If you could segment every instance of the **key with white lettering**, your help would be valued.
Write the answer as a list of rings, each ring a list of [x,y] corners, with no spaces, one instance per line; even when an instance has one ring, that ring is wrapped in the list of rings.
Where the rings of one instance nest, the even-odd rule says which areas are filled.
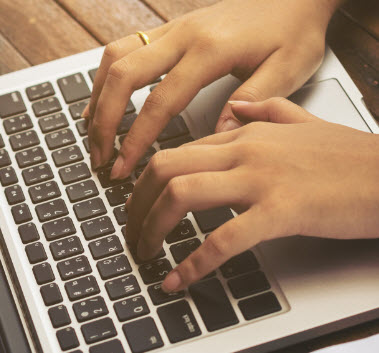
[[[111,219],[107,216],[106,216],[94,219],[82,223],[81,225],[81,229],[83,233],[86,240],[90,240],[106,235],[110,234],[115,232]]]
[[[64,201],[65,200],[59,199],[42,204],[38,205],[35,209],[38,217],[41,223],[42,222],[49,221],[53,219],[58,218],[62,216],[67,216],[68,212],[67,208]]]
[[[80,73],[75,73],[77,74],[70,75],[57,80],[58,85],[66,102],[66,103],[70,103],[88,98],[90,97],[91,93],[86,82],[85,81],[83,75]]]
[[[71,202],[75,202],[84,200],[99,195],[99,193],[95,183],[93,180],[85,180],[87,181],[80,182],[76,184],[71,185],[66,188],[66,191]]]
[[[78,302],[73,305],[73,309],[76,317],[79,322],[87,321],[92,319],[106,315],[109,312],[106,306],[105,302],[103,298],[99,296],[92,298],[88,299]]]
[[[118,318],[121,322],[133,319],[151,313],[146,302],[145,298],[140,295],[130,298],[129,298],[114,304],[114,309]]]
[[[71,301],[73,301],[91,296],[100,292],[97,282],[94,276],[86,276],[75,280],[70,281],[65,284],[65,288],[68,296]]]
[[[73,208],[75,213],[78,220],[78,221],[82,221],[99,216],[103,215],[107,212],[104,204],[101,198],[95,198],[93,199],[75,204]]]
[[[92,272],[90,265],[86,256],[82,255],[77,257],[66,260],[58,263],[57,266],[59,272],[62,279],[63,280],[67,280],[87,274],[91,272]]]
[[[133,275],[128,275],[105,283],[105,287],[111,300],[121,299],[121,298],[130,296],[139,293],[141,290],[136,279]]]
[[[117,335],[117,332],[114,326],[113,322],[111,318],[105,318],[83,325],[81,328],[84,338],[87,344],[89,344],[103,340]]]

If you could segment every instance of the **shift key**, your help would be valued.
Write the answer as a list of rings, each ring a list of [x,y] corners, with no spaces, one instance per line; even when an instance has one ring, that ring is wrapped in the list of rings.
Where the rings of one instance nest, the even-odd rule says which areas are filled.
[[[206,327],[210,332],[230,326],[239,323],[238,319],[226,294],[219,280],[214,278],[208,280],[204,280],[194,284],[189,287],[189,291],[202,318]]]

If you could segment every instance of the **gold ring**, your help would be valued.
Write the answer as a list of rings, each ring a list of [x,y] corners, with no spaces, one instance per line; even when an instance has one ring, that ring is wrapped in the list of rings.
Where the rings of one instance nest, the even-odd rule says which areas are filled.
[[[138,35],[144,44],[145,45],[146,45],[150,44],[150,40],[147,34],[141,31],[139,31],[135,33],[137,34],[135,35]]]

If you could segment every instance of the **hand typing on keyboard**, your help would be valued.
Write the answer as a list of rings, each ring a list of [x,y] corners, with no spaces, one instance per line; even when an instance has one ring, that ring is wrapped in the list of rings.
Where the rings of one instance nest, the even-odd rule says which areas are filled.
[[[201,229],[201,219],[197,211],[228,205],[240,214],[214,230],[201,245],[193,243],[193,252],[168,274],[162,285],[164,291],[179,291],[208,274],[233,256],[265,240],[297,234],[338,238],[375,237],[379,235],[379,221],[377,216],[378,182],[379,175],[377,157],[378,136],[327,122],[312,115],[296,105],[282,98],[272,98],[259,103],[231,102],[233,113],[243,122],[256,121],[238,129],[206,137],[178,148],[156,152],[135,185],[132,197],[127,200],[128,220],[126,228],[127,241],[136,245],[139,259],[148,259],[157,255],[166,236],[189,211],[195,211],[194,215]],[[188,253],[182,257],[178,249],[177,256],[182,260]],[[363,180],[365,187],[360,187]]]
[[[183,16],[148,32],[151,43],[145,46],[137,35],[132,35],[111,43],[107,46],[95,78],[90,104],[83,112],[83,117],[90,117],[89,132],[92,165],[95,169],[107,163],[112,157],[114,141],[117,129],[134,90],[144,87],[162,74],[168,74],[151,93],[123,142],[120,152],[112,171],[112,177],[121,179],[127,177],[170,119],[182,111],[202,87],[229,73],[247,81],[231,96],[233,100],[259,101],[274,96],[287,96],[301,86],[317,68],[323,58],[325,33],[329,19],[340,0],[315,1],[227,0]],[[232,116],[230,108],[226,105],[220,116],[217,131],[227,130],[238,123],[235,119],[226,121]]]

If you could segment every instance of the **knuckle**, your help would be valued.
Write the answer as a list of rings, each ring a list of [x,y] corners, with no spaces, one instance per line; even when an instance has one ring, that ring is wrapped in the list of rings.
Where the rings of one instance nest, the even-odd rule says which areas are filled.
[[[188,190],[188,184],[185,177],[181,176],[177,177],[175,177],[169,181],[166,187],[166,195],[169,199],[169,200],[175,204],[177,203],[178,204],[182,202],[186,195]]]
[[[113,77],[114,77],[120,80],[126,77],[130,78],[133,71],[129,62],[126,58],[124,58],[117,61],[111,65],[108,71],[108,76]]]
[[[154,154],[154,155],[150,160],[148,166],[149,173],[155,178],[159,178],[161,176],[162,172],[164,172],[165,168],[164,166],[168,158],[168,150],[161,150]]]
[[[231,96],[232,101],[233,100],[241,100],[245,101],[256,102],[264,100],[265,97],[263,93],[258,87],[254,86],[246,87],[243,86]]]
[[[167,97],[162,88],[157,87],[154,91],[149,94],[149,95],[146,99],[144,105],[144,109],[148,111],[155,111],[158,109],[162,110],[161,109],[166,105],[167,101]]]
[[[121,48],[119,42],[120,41],[114,41],[105,46],[104,55],[105,56],[116,59],[120,56]]]
[[[225,241],[224,237],[221,236],[216,234],[212,234],[214,235],[209,236],[206,241],[207,245],[207,249],[209,252],[209,256],[211,256],[217,258],[223,258],[227,255],[230,248],[230,241]],[[232,230],[233,234],[235,232],[233,228]],[[224,225],[225,228],[228,225]]]

